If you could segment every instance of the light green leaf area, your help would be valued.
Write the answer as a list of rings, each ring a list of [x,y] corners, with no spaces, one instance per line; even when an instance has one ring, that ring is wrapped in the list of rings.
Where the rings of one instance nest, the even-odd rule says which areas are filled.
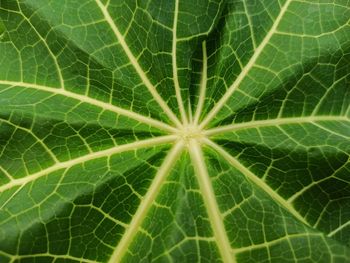
[[[111,0],[0,0],[0,263],[147,262],[204,262],[245,263],[261,262],[350,263],[350,2],[346,0],[164,0],[125,1]]]

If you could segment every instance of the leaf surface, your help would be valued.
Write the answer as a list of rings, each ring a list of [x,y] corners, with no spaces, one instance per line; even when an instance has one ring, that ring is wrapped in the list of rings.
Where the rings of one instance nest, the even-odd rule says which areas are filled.
[[[350,262],[350,254],[350,2],[345,0],[264,0],[260,1],[226,0],[121,1],[111,0],[57,1],[35,0],[0,0],[0,262],[222,262],[226,263],[261,262]]]

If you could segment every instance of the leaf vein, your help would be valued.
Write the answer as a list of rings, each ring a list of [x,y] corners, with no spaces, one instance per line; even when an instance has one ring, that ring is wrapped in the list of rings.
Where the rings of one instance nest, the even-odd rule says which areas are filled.
[[[274,200],[281,205],[284,209],[292,214],[296,218],[301,222],[308,226],[310,226],[308,222],[295,210],[296,209],[273,190],[273,189],[243,165],[235,158],[227,152],[220,146],[208,139],[203,139],[203,142],[215,150],[225,159],[232,165],[237,169],[250,181],[260,188]]]
[[[238,87],[254,65],[267,44],[268,44],[270,40],[274,34],[289,5],[293,0],[287,0],[283,7],[281,8],[280,12],[270,30],[260,44],[256,49],[254,54],[233,83],[226,92],[210,111],[206,117],[200,125],[200,129],[208,125],[208,124],[224,106],[227,101]]]
[[[148,139],[131,143],[126,144],[117,146],[106,150],[96,152],[64,162],[57,163],[54,165],[36,173],[27,176],[22,178],[12,180],[10,183],[0,186],[0,193],[19,185],[23,185],[33,181],[41,177],[58,170],[62,169],[66,169],[78,164],[91,160],[98,158],[104,157],[123,152],[137,149],[147,147],[151,147],[160,144],[169,143],[175,141],[178,137],[175,135],[168,135],[166,136],[161,136],[156,138]]]
[[[97,106],[105,110],[111,111],[116,113],[133,119],[169,132],[176,132],[177,129],[169,125],[162,122],[149,117],[147,117],[129,110],[124,109],[117,106],[113,105],[82,95],[65,90],[57,88],[40,85],[30,83],[18,82],[12,81],[0,80],[0,85],[5,85],[16,86],[26,88],[30,88],[52,93],[59,95],[61,95],[75,99],[81,102],[84,102],[93,105]]]
[[[156,89],[150,81],[143,70],[135,57],[132,53],[127,44],[123,36],[114,22],[107,9],[100,0],[94,0],[101,11],[106,21],[110,26],[128,58],[146,87],[160,106],[164,111],[164,112],[177,127],[181,127],[182,125],[176,116],[169,107],[159,94]]]

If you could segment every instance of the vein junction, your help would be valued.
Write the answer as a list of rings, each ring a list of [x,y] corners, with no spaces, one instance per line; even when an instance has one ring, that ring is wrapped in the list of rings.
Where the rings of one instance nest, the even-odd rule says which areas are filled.
[[[220,210],[217,199],[217,194],[214,190],[203,151],[203,144],[215,150],[217,154],[228,162],[250,182],[270,196],[281,207],[292,215],[307,227],[309,223],[294,209],[293,202],[284,199],[263,180],[261,180],[246,167],[219,145],[210,140],[209,137],[222,133],[233,132],[246,129],[258,129],[262,127],[308,123],[334,134],[331,128],[321,126],[322,122],[329,121],[349,121],[348,117],[320,116],[285,118],[280,118],[235,124],[206,129],[207,125],[225,105],[230,96],[239,88],[240,84],[254,65],[275,32],[279,23],[287,9],[291,0],[286,1],[273,26],[260,45],[256,48],[256,52],[229,89],[201,122],[202,110],[205,104],[207,84],[207,53],[205,41],[202,46],[203,58],[202,75],[197,106],[193,120],[188,121],[183,103],[177,69],[176,53],[177,49],[176,45],[177,37],[176,32],[178,7],[179,1],[176,1],[176,7],[174,20],[172,53],[174,84],[179,110],[181,114],[181,122],[157,92],[155,87],[148,78],[137,59],[131,51],[104,4],[102,0],[95,0],[106,21],[111,27],[120,44],[143,83],[174,125],[174,127],[149,117],[82,95],[74,93],[64,89],[64,82],[61,75],[61,89],[34,84],[14,81],[0,80],[0,85],[33,89],[58,96],[62,96],[93,105],[107,111],[111,111],[138,121],[158,128],[168,135],[121,145],[105,150],[91,153],[82,157],[63,162],[59,162],[53,153],[52,158],[56,161],[54,165],[37,173],[29,174],[25,178],[16,179],[0,166],[0,171],[9,178],[10,182],[0,187],[0,193],[18,187],[18,193],[26,185],[43,176],[47,176],[56,171],[62,169],[66,170],[78,164],[84,163],[90,160],[130,151],[162,144],[174,144],[173,148],[169,152],[163,163],[160,167],[145,196],[141,197],[141,202],[130,224],[125,224],[126,229],[109,262],[118,262],[122,259],[140,228],[144,219],[155,201],[167,176],[183,151],[189,151],[191,160],[214,234],[213,239],[217,244],[223,262],[236,262],[235,255],[247,248],[233,248],[224,224],[224,216]],[[329,236],[334,235],[340,228],[332,231]],[[4,206],[13,198],[9,197]],[[342,133],[337,136],[347,138]],[[12,196],[17,195],[17,191]]]

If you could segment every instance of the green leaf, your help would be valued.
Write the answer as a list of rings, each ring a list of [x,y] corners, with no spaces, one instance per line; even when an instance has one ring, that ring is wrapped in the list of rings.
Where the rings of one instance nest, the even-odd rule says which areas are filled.
[[[259,262],[350,262],[350,5],[348,0],[168,0],[128,1],[106,0],[0,0],[0,262],[44,263],[49,262],[220,262],[228,263]]]

